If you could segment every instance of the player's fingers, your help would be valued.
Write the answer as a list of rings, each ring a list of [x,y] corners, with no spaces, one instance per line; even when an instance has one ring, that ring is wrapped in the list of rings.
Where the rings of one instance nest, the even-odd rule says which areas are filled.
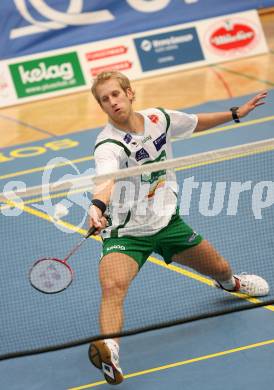
[[[252,99],[248,102],[252,104],[256,103],[256,102],[266,98],[266,97],[268,93],[268,91],[263,91],[261,92],[252,98]]]
[[[103,216],[102,216],[100,220],[102,227],[102,228],[106,228],[108,226],[108,222],[106,218]]]
[[[256,102],[255,107],[257,107],[265,104],[267,102],[261,101],[257,103]]]
[[[89,223],[89,227],[95,227],[96,229],[94,233],[94,235],[96,235],[100,234],[100,232],[102,229],[103,228],[100,222],[98,223],[97,223],[91,218],[90,217]]]
[[[258,95],[263,94],[267,94],[268,92],[268,90],[266,89],[261,91],[258,93]]]
[[[96,217],[92,216],[89,219],[89,223],[90,227],[101,228],[102,226],[102,224],[99,218],[94,218]]]
[[[261,100],[266,98],[267,97],[268,91],[264,91],[262,92],[256,96],[255,97],[255,101]]]

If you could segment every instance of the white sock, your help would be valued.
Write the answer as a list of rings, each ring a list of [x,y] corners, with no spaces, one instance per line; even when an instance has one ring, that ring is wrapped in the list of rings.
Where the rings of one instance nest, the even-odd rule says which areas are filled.
[[[233,290],[235,288],[236,284],[234,276],[231,277],[231,278],[225,281],[219,281],[219,282],[223,288],[224,288],[228,290]]]

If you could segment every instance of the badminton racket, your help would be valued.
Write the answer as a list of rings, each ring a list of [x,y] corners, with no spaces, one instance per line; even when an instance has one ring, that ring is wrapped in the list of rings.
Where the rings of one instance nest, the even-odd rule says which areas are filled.
[[[64,290],[72,283],[74,276],[73,270],[68,263],[69,258],[74,254],[91,235],[93,235],[97,228],[91,227],[88,231],[86,235],[74,246],[64,259],[54,258],[48,257],[40,259],[34,262],[29,272],[29,279],[30,283],[33,287],[41,292],[48,294],[56,293],[60,292]]]

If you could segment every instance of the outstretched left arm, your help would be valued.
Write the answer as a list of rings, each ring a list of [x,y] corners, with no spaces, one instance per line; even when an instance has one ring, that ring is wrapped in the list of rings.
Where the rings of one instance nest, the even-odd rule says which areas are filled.
[[[231,111],[227,111],[229,112],[225,112],[207,113],[197,114],[198,122],[196,127],[195,132],[206,130],[224,123],[228,122],[232,120],[232,115]],[[267,96],[268,91],[262,91],[251,99],[238,108],[237,112],[238,118],[242,118],[249,114],[253,110],[257,107],[266,103],[264,100]]]

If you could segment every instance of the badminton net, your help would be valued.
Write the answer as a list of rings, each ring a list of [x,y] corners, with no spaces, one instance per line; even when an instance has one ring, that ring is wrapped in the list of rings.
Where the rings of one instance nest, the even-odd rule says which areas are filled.
[[[87,211],[94,187],[102,186],[110,180],[120,184],[116,192],[117,216],[124,222],[128,212],[142,203],[139,212],[146,213],[146,201],[152,202],[155,197],[155,210],[159,217],[168,204],[167,198],[156,197],[160,187],[165,188],[168,175],[171,171],[176,173],[177,186],[177,212],[193,230],[212,243],[221,255],[228,260],[236,274],[243,272],[260,275],[268,281],[270,288],[269,296],[257,299],[221,291],[215,287],[211,279],[175,262],[168,265],[163,261],[164,248],[155,246],[155,251],[150,256],[130,287],[124,305],[124,327],[119,336],[128,335],[232,312],[262,306],[267,310],[274,310],[274,271],[272,262],[273,244],[271,233],[274,227],[274,174],[273,170],[274,138],[262,141],[193,155],[122,170],[105,175],[73,177],[69,179],[15,191],[7,191],[0,194],[2,218],[2,258],[0,272],[2,339],[0,353],[1,359],[41,352],[86,343],[94,339],[117,336],[115,332],[101,334],[98,322],[101,294],[98,276],[98,266],[102,248],[101,239],[93,236],[69,262],[75,273],[74,281],[69,288],[60,294],[52,295],[41,294],[30,286],[28,279],[28,271],[34,260],[47,256],[62,258],[78,239],[78,234],[85,235],[87,230]],[[61,203],[68,207],[68,214],[60,219],[54,218],[55,205]],[[150,192],[146,195],[140,193],[134,182],[139,177],[143,178]],[[144,225],[140,225],[136,235],[149,237],[151,233]]]

